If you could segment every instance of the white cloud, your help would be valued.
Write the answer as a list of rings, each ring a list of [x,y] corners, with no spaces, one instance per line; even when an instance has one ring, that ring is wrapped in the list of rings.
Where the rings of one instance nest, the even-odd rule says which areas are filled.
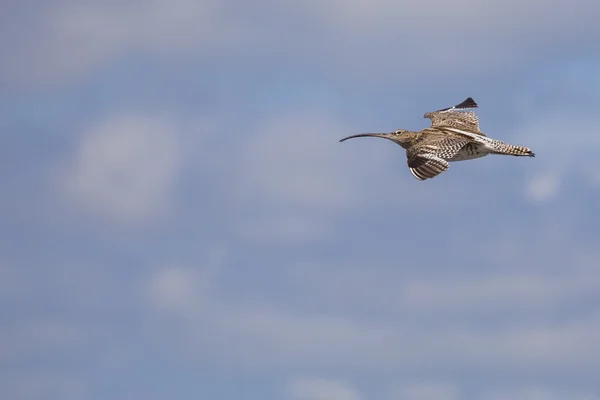
[[[583,298],[593,297],[600,292],[600,280],[592,254],[582,259],[582,252],[578,252],[570,262],[570,269],[553,268],[544,261],[544,268],[524,268],[499,264],[486,266],[486,270],[466,270],[431,274],[400,267],[396,264],[387,262],[359,263],[349,261],[338,264],[293,262],[278,267],[278,279],[280,284],[295,291],[310,293],[310,305],[327,304],[328,309],[344,314],[359,315],[372,314],[374,309],[380,317],[394,318],[398,315],[456,320],[457,318],[475,320],[479,317],[493,312],[511,316],[518,319],[534,315],[543,315],[574,306]],[[520,254],[538,245],[530,241],[525,248],[512,248],[504,243],[489,244],[491,249],[501,248],[512,253],[510,259],[520,258]],[[481,253],[473,252],[472,257],[485,259],[491,250],[480,248]],[[548,242],[546,237],[537,235],[542,244]]]
[[[600,104],[597,98],[582,106],[564,105],[563,100],[569,96],[585,98],[593,97],[600,98],[600,89],[587,86],[586,82],[580,82],[571,89],[574,93],[563,93],[564,89],[560,89],[569,78],[561,77],[554,84],[558,86],[558,95],[552,99],[550,106],[532,106],[524,111],[521,117],[523,121],[515,129],[512,136],[535,151],[536,156],[533,160],[532,170],[523,191],[526,198],[534,202],[547,202],[558,196],[565,183],[574,177],[587,179],[593,186],[596,169],[590,161],[596,148],[600,147],[600,138],[594,134],[600,127],[600,118],[591,111]],[[542,90],[533,85],[528,90],[532,98],[541,97]]]
[[[144,52],[160,57],[223,56],[235,59],[247,55],[242,49],[253,48],[253,62],[272,62],[273,56],[285,54],[288,58],[319,67],[326,65],[340,74],[359,76],[372,81],[373,77],[398,79],[399,69],[412,80],[416,71],[442,75],[452,72],[480,73],[509,68],[532,56],[531,48],[551,50],[560,45],[592,46],[598,27],[594,19],[595,1],[579,0],[573,3],[532,1],[526,3],[513,0],[500,3],[447,2],[432,0],[418,3],[381,0],[373,2],[358,1],[256,2],[249,6],[231,1],[147,0],[138,2],[96,1],[56,1],[44,7],[32,7],[23,19],[34,23],[17,24],[0,45],[8,51],[5,77],[25,83],[70,80],[128,52]],[[24,32],[19,26],[30,26],[32,31]],[[544,8],[543,16],[537,11]]]
[[[287,397],[291,400],[360,400],[360,396],[357,390],[349,383],[337,380],[315,379],[298,379],[289,383],[286,389]]]
[[[76,155],[68,168],[64,181],[66,191],[76,202],[98,215],[119,223],[146,223],[162,216],[169,211],[173,188],[181,160],[177,133],[172,123],[162,118],[126,115],[109,118],[91,126],[83,132]]]
[[[544,274],[525,273],[485,274],[477,277],[472,275],[445,279],[413,280],[404,284],[398,288],[401,301],[405,309],[422,312],[447,312],[451,311],[467,314],[476,310],[483,311],[487,310],[512,309],[517,313],[528,312],[536,312],[553,307],[572,304],[583,296],[592,295],[600,290],[600,286],[596,280],[596,274],[588,270],[578,270],[574,268],[567,274],[562,274],[555,272]]]
[[[384,168],[385,156],[362,163],[356,161],[356,157],[368,157],[368,153],[359,156],[359,147],[344,146],[337,141],[351,132],[344,124],[319,112],[306,111],[276,117],[266,121],[239,141],[237,154],[228,164],[231,177],[225,184],[229,189],[226,195],[232,209],[239,210],[237,233],[256,241],[313,239],[320,238],[330,232],[332,223],[337,217],[365,205],[368,195],[366,177],[375,175]]]
[[[214,307],[216,300],[214,290],[216,277],[227,255],[227,249],[220,245],[208,245],[205,242],[204,251],[205,256],[202,267],[193,268],[177,265],[165,265],[150,272],[142,282],[140,295],[153,309],[161,313],[172,314],[179,316],[197,316],[208,311],[209,307]]]
[[[546,174],[532,178],[528,184],[526,190],[527,195],[532,201],[541,202],[550,200],[558,194],[560,187],[561,179],[558,174],[546,173]]]
[[[455,400],[460,398],[458,390],[454,385],[442,382],[421,382],[419,383],[408,384],[400,387],[395,390],[392,399],[402,400],[406,399],[415,400]]]
[[[148,279],[146,293],[151,302],[161,309],[179,314],[188,312],[192,309],[199,310],[205,307],[205,299],[207,295],[207,282],[201,271],[178,267],[167,267],[158,271]]]
[[[343,311],[319,312],[295,311],[273,301],[252,301],[250,297],[238,302],[227,295],[227,302],[218,297],[227,293],[218,287],[214,278],[171,270],[166,270],[152,278],[149,285],[156,298],[148,303],[150,312],[158,318],[157,322],[160,326],[162,318],[178,317],[185,324],[179,331],[186,332],[176,346],[187,357],[197,357],[234,368],[268,369],[278,367],[334,368],[338,371],[349,369],[356,371],[419,371],[494,370],[527,373],[534,370],[539,374],[561,372],[567,375],[600,367],[600,320],[598,315],[586,313],[569,320],[546,322],[543,313],[531,313],[529,318],[500,318],[491,329],[485,322],[491,312],[496,316],[504,301],[528,307],[527,287],[531,286],[535,301],[547,301],[556,309],[565,304],[552,298],[551,291],[559,289],[564,278],[555,275],[553,283],[544,282],[541,288],[526,284],[515,292],[510,285],[519,285],[519,280],[502,283],[497,287],[482,288],[472,295],[460,297],[460,292],[469,290],[451,281],[447,290],[441,281],[429,287],[430,292],[443,292],[435,301],[435,311],[419,312],[432,306],[421,294],[412,311],[403,309],[385,319],[375,318],[351,312],[352,303]],[[472,317],[466,318],[435,318],[453,308]],[[319,296],[307,289],[295,288],[298,296]],[[582,290],[578,299],[590,298],[595,292]],[[565,282],[568,291],[575,291],[582,287]],[[385,286],[370,296],[387,295]],[[472,313],[473,307],[480,307],[480,313]],[[486,290],[494,292],[490,302]],[[558,299],[566,299],[559,292]],[[432,396],[438,392],[431,389]],[[470,303],[483,303],[478,306]]]
[[[523,386],[525,387],[506,389],[499,389],[487,391],[482,393],[481,400],[503,400],[507,399],[522,400],[561,400],[565,399],[576,400],[596,400],[600,399],[599,395],[578,390],[572,391],[550,388],[538,385]]]
[[[8,40],[17,40],[3,44],[14,55],[6,66],[7,78],[29,84],[60,83],[76,80],[89,71],[102,66],[107,62],[130,51],[142,51],[161,56],[171,54],[186,54],[198,49],[217,47],[227,41],[227,37],[237,30],[234,24],[216,35],[219,22],[225,22],[219,17],[223,10],[221,2],[209,0],[200,1],[180,0],[167,3],[159,0],[127,1],[68,1],[54,1],[41,7],[31,7],[27,12],[27,19],[34,21],[31,32],[15,32]]]

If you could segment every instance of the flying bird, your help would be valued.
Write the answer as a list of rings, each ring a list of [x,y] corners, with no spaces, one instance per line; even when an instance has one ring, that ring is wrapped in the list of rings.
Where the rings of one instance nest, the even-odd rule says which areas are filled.
[[[408,166],[413,176],[420,181],[434,177],[449,169],[449,162],[468,160],[484,157],[489,154],[493,154],[534,157],[535,155],[529,148],[509,144],[502,141],[490,138],[484,133],[480,131],[478,116],[472,111],[464,111],[478,107],[477,103],[470,97],[459,104],[452,107],[425,113],[423,117],[431,120],[431,126],[417,132],[401,129],[396,130],[390,133],[363,133],[342,138],[340,142],[353,138],[362,137],[376,137],[390,140],[398,144],[406,150]]]

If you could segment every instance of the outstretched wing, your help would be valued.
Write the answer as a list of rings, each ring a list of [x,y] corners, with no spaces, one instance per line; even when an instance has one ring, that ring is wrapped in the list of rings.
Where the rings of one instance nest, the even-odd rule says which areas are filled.
[[[451,160],[467,145],[474,142],[471,138],[467,137],[462,138],[443,134],[437,134],[433,133],[426,136],[422,143],[409,148],[406,152],[408,165],[414,177],[421,180],[435,177],[449,168],[449,164],[447,160]]]
[[[417,153],[411,154],[407,151],[408,164],[410,171],[415,178],[422,181],[423,180],[434,177],[445,171],[449,168],[449,163],[445,160],[432,153]]]
[[[462,111],[471,108],[475,108],[479,105],[470,97],[461,103],[451,107],[435,111],[424,114],[424,118],[429,118],[432,122],[431,127],[451,127],[460,129],[484,136],[487,136],[479,130],[479,121],[477,115],[472,111]]]

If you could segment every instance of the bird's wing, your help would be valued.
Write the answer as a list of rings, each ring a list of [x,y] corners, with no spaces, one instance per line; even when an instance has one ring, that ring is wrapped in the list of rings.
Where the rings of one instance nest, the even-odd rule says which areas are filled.
[[[427,136],[423,142],[412,147],[406,151],[408,165],[412,173],[417,179],[421,180],[432,178],[445,171],[449,168],[449,164],[446,160],[451,159],[468,144],[476,142],[470,137],[459,137],[442,134],[432,134]],[[476,134],[471,135],[476,139]]]
[[[445,171],[449,168],[449,163],[445,160],[432,153],[424,152],[419,153],[415,152],[407,152],[408,164],[410,171],[415,178],[422,181],[423,180],[434,177]]]
[[[479,124],[479,120],[476,114],[472,111],[463,111],[463,110],[477,107],[477,103],[470,97],[461,103],[451,107],[435,111],[424,114],[424,118],[429,118],[432,122],[431,127],[451,127],[466,130],[473,133],[485,136],[483,132],[480,131]]]
[[[457,134],[453,135],[441,134],[429,134],[423,142],[411,148],[410,155],[419,155],[423,153],[429,153],[446,160],[451,159],[468,144],[478,143],[477,139],[477,135],[473,134],[469,136]]]

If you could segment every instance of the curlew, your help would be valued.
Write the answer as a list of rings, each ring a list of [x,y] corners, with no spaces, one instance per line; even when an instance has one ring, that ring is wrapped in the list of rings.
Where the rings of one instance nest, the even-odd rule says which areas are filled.
[[[449,168],[449,162],[468,160],[484,157],[489,154],[493,154],[534,157],[535,155],[529,148],[510,144],[489,137],[479,129],[479,117],[472,111],[466,111],[479,105],[470,97],[461,103],[452,107],[425,113],[423,117],[431,120],[431,126],[417,132],[401,129],[388,133],[363,133],[342,138],[340,142],[353,138],[362,137],[377,137],[390,140],[398,144],[406,150],[408,166],[415,179],[422,180],[435,177]]]

